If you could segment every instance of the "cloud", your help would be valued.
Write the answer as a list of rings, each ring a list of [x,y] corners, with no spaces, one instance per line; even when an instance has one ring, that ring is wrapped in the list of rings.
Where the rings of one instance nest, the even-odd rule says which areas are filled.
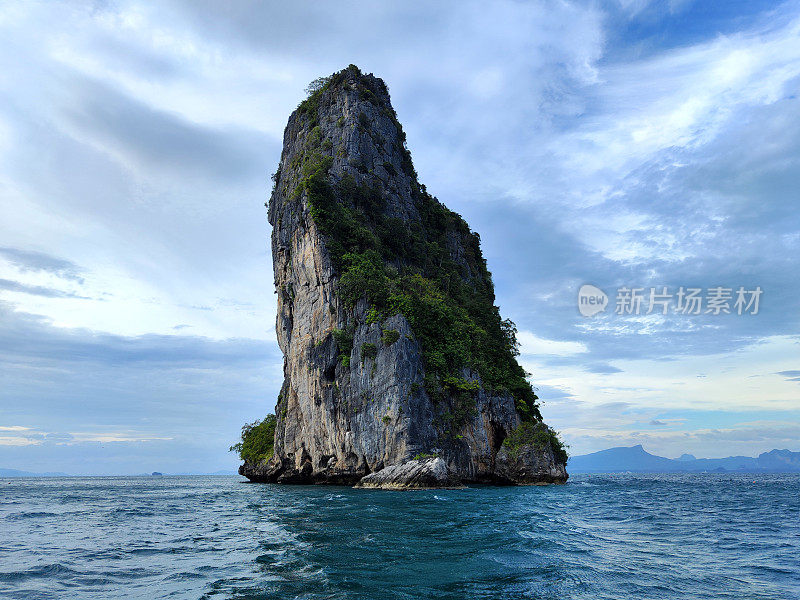
[[[258,178],[262,181],[266,162],[265,150],[273,150],[275,141],[257,132],[229,127],[214,129],[189,122],[177,115],[154,109],[129,97],[98,81],[76,76],[71,87],[74,99],[63,109],[65,126],[79,138],[107,153],[141,173],[166,172],[176,177],[190,177],[194,179],[210,179],[221,183]]]
[[[619,373],[623,372],[622,369],[617,368],[612,365],[600,363],[599,364],[595,364],[585,367],[588,372],[602,374],[608,374]]]
[[[556,403],[574,405],[575,398],[573,394],[567,390],[556,386],[537,384],[535,387],[535,391],[541,402],[542,403],[549,405]]]
[[[753,423],[742,423],[739,427],[725,428],[707,428],[691,430],[653,431],[621,431],[583,430],[582,434],[594,437],[601,437],[609,441],[614,439],[625,440],[646,440],[650,443],[667,442],[705,443],[710,442],[766,442],[770,444],[789,443],[793,446],[797,446],[800,441],[800,423],[751,422]],[[564,430],[574,435],[578,431]]]
[[[272,344],[261,340],[245,339],[213,340],[199,336],[165,335],[152,334],[133,337],[120,336],[91,330],[54,327],[45,319],[33,315],[11,311],[7,305],[0,304],[0,359],[10,362],[53,360],[66,364],[78,363],[85,364],[130,365],[141,363],[156,366],[160,364],[189,367],[200,369],[213,365],[234,365],[244,363],[256,363],[277,351]]]
[[[775,373],[784,377],[789,381],[800,382],[800,370],[787,370],[781,371]]]
[[[593,358],[612,360],[636,355],[654,358],[733,351],[766,336],[799,331],[783,318],[793,307],[796,286],[790,279],[797,259],[799,220],[788,194],[800,184],[796,162],[800,132],[795,118],[797,77],[796,13],[776,15],[769,28],[759,25],[751,30],[638,58],[629,56],[598,69],[599,84],[583,91],[595,99],[581,119],[568,121],[572,127],[552,134],[535,162],[548,164],[548,180],[543,181],[531,168],[518,170],[533,184],[516,198],[530,207],[502,202],[471,210],[471,222],[488,223],[489,231],[481,236],[496,260],[489,260],[503,305],[513,313],[520,327],[548,339],[584,343]],[[591,320],[582,319],[574,309],[574,290],[591,280],[610,292],[620,286],[711,286],[723,282],[732,287],[761,285],[767,291],[760,315],[752,319],[667,318],[660,320],[625,320],[608,315]],[[680,114],[694,102],[699,109]],[[645,334],[652,343],[640,343]]]
[[[87,457],[137,471],[135,460],[174,460],[191,452],[215,461],[208,447],[227,448],[239,425],[269,410],[281,379],[281,361],[271,329],[274,316],[264,207],[270,173],[278,163],[284,125],[310,80],[354,62],[386,79],[423,183],[480,232],[502,313],[518,322],[524,360],[553,424],[585,433],[677,427],[658,406],[787,406],[796,400],[791,340],[800,334],[796,311],[800,218],[795,209],[800,157],[798,5],[655,2],[496,2],[343,4],[170,2],[146,5],[125,0],[96,6],[17,4],[0,7],[0,185],[8,201],[0,205],[4,289],[16,304],[0,306],[0,405],[8,422],[31,428],[31,435],[90,435],[149,441],[70,441],[68,462]],[[575,304],[576,290],[591,281],[612,295],[619,286],[760,286],[765,290],[759,315],[746,316],[581,317]],[[730,413],[717,412],[691,428],[710,431]],[[18,447],[45,463],[48,443]],[[755,449],[761,440],[728,441]],[[755,372],[775,376],[741,382]],[[700,435],[696,449],[716,442]],[[585,444],[610,442],[587,436]]]
[[[730,428],[705,428],[690,430],[612,430],[565,428],[561,432],[584,448],[603,449],[609,447],[642,444],[649,452],[669,456],[676,456],[688,451],[699,456],[714,458],[724,457],[741,452],[745,455],[754,456],[763,451],[767,451],[777,448],[800,448],[800,422],[787,423],[783,422],[756,421],[742,423]]]
[[[44,437],[45,441],[51,443],[67,443],[71,442],[74,438],[73,434],[67,433],[47,433]]]
[[[25,436],[10,436],[0,435],[0,446],[26,446],[35,445],[37,442],[33,438]]]
[[[51,298],[73,298],[86,299],[86,297],[74,293],[41,286],[34,286],[23,284],[18,282],[0,278],[0,290],[23,293]]]
[[[0,375],[4,382],[0,394],[4,418],[14,423],[0,427],[0,464],[16,464],[11,447],[43,447],[35,455],[44,457],[45,449],[56,444],[76,447],[71,456],[83,451],[86,464],[103,462],[102,443],[158,443],[177,460],[187,439],[204,440],[205,449],[197,455],[220,468],[232,468],[236,458],[224,452],[238,437],[242,423],[264,415],[273,408],[281,382],[282,357],[272,343],[250,339],[215,340],[198,336],[170,335],[121,336],[85,330],[54,327],[44,319],[12,310],[0,303]],[[60,465],[58,469],[71,472],[77,467],[60,463],[59,451],[51,450],[51,460]],[[43,462],[24,463],[34,470],[48,470]],[[140,472],[129,464],[127,472]]]
[[[62,446],[67,445],[79,445],[89,442],[100,442],[104,443],[119,442],[139,442],[170,441],[175,437],[162,437],[130,430],[94,431],[58,432],[47,432],[25,427],[18,427],[4,428],[0,427],[0,445],[9,446],[54,445]]]
[[[519,331],[517,335],[517,339],[520,345],[520,353],[523,355],[538,355],[543,354],[547,355],[566,356],[583,353],[587,351],[586,345],[576,342],[567,342],[547,339],[539,337],[529,331]]]
[[[22,272],[44,272],[53,274],[63,279],[74,281],[78,283],[83,283],[80,267],[72,262],[46,253],[7,247],[0,247],[0,255],[13,264]]]

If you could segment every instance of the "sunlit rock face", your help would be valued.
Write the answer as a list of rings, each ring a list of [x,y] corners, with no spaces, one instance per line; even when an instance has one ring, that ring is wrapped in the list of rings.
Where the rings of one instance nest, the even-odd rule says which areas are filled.
[[[437,337],[423,321],[412,285],[422,287],[435,280],[424,299],[447,299],[447,314],[463,314],[448,290],[470,290],[487,305],[486,327],[463,337],[468,345],[486,329],[497,340],[499,329],[491,280],[480,252],[479,239],[456,214],[446,209],[419,184],[384,82],[352,66],[318,83],[318,89],[290,116],[285,132],[281,159],[269,205],[275,285],[278,297],[277,338],[284,357],[284,381],[276,408],[277,422],[273,457],[258,464],[244,463],[239,472],[256,482],[357,484],[364,477],[394,466],[387,488],[402,489],[404,473],[429,487],[452,487],[460,482],[510,483],[563,482],[568,475],[549,447],[534,450],[515,467],[505,452],[501,466],[496,459],[505,439],[524,419],[541,420],[532,391],[514,393],[483,380],[493,369],[451,360],[456,345],[447,326],[441,327],[443,350],[437,355]],[[372,279],[354,276],[353,249],[375,248],[380,273],[376,278],[386,290],[373,288]],[[511,354],[501,355],[509,373],[522,373]],[[474,321],[481,321],[480,307],[470,306]],[[416,467],[435,464],[432,474]],[[373,477],[371,487],[381,487],[381,477]]]

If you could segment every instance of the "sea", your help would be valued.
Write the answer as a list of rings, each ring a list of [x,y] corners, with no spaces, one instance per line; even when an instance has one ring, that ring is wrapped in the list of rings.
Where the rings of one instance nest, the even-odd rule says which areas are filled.
[[[671,474],[667,475],[577,475],[561,486],[523,487],[474,486],[464,490],[393,492],[322,486],[285,486],[248,483],[238,476],[0,478],[0,598],[7,599],[358,599],[538,599],[645,600],[732,599],[787,600],[800,598],[800,475]]]

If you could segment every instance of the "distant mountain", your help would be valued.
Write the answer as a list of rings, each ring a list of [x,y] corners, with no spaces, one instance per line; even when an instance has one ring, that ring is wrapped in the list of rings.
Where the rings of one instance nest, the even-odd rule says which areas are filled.
[[[652,472],[658,472],[668,470],[675,470],[674,461],[647,453],[641,445],[630,447],[617,447],[581,456],[570,457],[568,464],[570,473],[587,472],[647,471]]]
[[[0,468],[0,477],[59,477],[68,476],[68,474],[61,472],[50,472],[40,473],[24,471],[13,469],[4,469]]]
[[[759,464],[767,468],[778,470],[786,469],[792,471],[800,470],[800,452],[792,452],[785,449],[781,450],[776,449],[766,452],[759,455],[758,460]]]
[[[787,450],[774,450],[760,454],[757,458],[738,456],[716,459],[698,459],[689,454],[683,454],[679,459],[670,459],[653,455],[645,451],[641,444],[630,447],[617,447],[584,455],[571,457],[569,461],[569,473],[651,472],[649,473],[671,472],[800,472],[800,453]]]

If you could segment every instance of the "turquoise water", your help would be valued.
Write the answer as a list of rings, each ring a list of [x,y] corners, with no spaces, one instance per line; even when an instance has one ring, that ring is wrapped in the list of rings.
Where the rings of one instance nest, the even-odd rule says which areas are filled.
[[[299,487],[247,484],[237,477],[0,479],[0,598],[39,599],[273,598],[400,599],[512,598],[583,599],[800,599],[800,477],[796,475],[664,475],[660,476],[575,476],[564,486],[512,488],[480,487],[456,491],[388,492],[332,487]]]

